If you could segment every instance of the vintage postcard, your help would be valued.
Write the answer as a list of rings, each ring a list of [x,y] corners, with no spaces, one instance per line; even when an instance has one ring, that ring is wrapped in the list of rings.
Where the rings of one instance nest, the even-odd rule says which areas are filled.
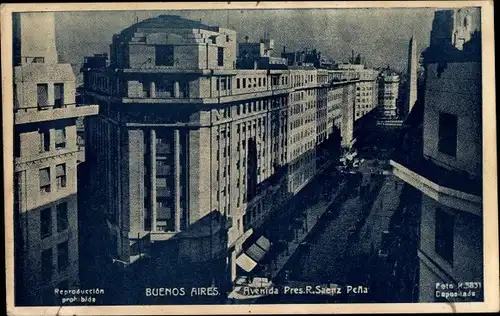
[[[499,275],[493,1],[367,2],[317,2],[12,4],[1,7],[4,192],[8,315],[107,315],[341,313],[499,311]]]

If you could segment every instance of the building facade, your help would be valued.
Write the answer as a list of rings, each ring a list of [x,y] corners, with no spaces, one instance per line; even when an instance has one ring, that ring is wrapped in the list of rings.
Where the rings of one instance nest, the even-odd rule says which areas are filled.
[[[416,106],[422,107],[421,120],[415,126],[413,133],[408,135],[405,150],[391,162],[395,175],[414,187],[421,192],[421,219],[420,246],[418,252],[420,263],[420,302],[447,301],[436,288],[436,283],[448,283],[457,286],[463,279],[472,282],[483,282],[483,257],[482,158],[482,120],[481,53],[479,32],[466,35],[470,40],[463,42],[459,39],[451,41],[444,40],[439,34],[451,30],[460,18],[464,25],[470,22],[462,10],[446,10],[435,13],[430,47],[424,51],[425,78],[425,89]],[[455,301],[482,301],[481,289],[464,290],[460,297],[451,299]],[[448,29],[438,32],[435,27],[441,27],[447,25]]]
[[[399,93],[399,87],[400,79],[398,75],[393,73],[387,72],[382,72],[379,77],[378,104],[378,118],[382,120],[387,119],[393,119],[397,118],[398,114],[398,106],[397,108]]]
[[[373,69],[370,69],[361,64],[340,64],[336,66],[338,69],[354,71],[359,75],[359,81],[356,85],[356,91],[355,106],[354,119],[357,120],[361,118],[377,107],[378,101],[378,83],[377,83],[379,72]]]
[[[297,192],[315,175],[318,122],[329,122],[329,105],[323,102],[318,113],[318,90],[328,79],[313,67],[277,67],[245,69],[236,68],[236,35],[234,31],[206,25],[199,22],[168,15],[146,20],[133,25],[114,37],[108,67],[104,56],[88,57],[83,67],[85,99],[100,104],[100,115],[86,121],[86,161],[97,168],[90,171],[93,177],[103,180],[92,184],[92,212],[104,212],[106,217],[105,235],[109,237],[109,255],[129,265],[142,257],[152,256],[155,248],[168,249],[169,262],[202,264],[212,258],[221,258],[220,262],[227,262],[233,280],[238,270],[236,263],[244,242],[281,199]],[[341,98],[350,97],[345,106],[354,102],[354,78],[341,83],[346,92]],[[352,131],[352,114],[351,129],[339,117],[335,122],[343,124],[347,143]],[[278,171],[284,169],[286,175],[275,181]],[[353,106],[349,110],[342,107],[343,112],[353,112]]]
[[[58,63],[55,38],[54,13],[22,13],[13,15],[14,49],[14,179],[15,204],[14,208],[16,225],[15,234],[16,246],[15,250],[16,286],[16,305],[35,305],[54,304],[54,288],[65,288],[79,286],[78,254],[77,166],[80,149],[77,144],[76,118],[97,114],[97,105],[82,106],[75,102],[75,77],[71,65]],[[44,25],[43,31],[38,27]],[[46,40],[40,41],[40,36]]]

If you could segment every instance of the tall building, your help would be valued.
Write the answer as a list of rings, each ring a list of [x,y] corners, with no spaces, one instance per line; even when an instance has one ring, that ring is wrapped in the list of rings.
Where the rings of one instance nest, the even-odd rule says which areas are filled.
[[[16,226],[15,233],[16,305],[41,305],[54,303],[54,288],[65,288],[78,286],[79,282],[78,253],[77,168],[79,149],[77,141],[76,118],[97,114],[97,105],[80,106],[75,100],[75,77],[71,65],[58,63],[55,38],[54,13],[21,13],[13,15],[14,53],[14,173],[15,203],[14,207]]]
[[[359,81],[356,85],[355,111],[353,119],[358,120],[376,108],[378,103],[378,89],[379,89],[377,81],[379,73],[377,70],[367,68],[362,64],[338,64],[337,69],[353,71],[359,74]],[[362,57],[358,56],[357,60],[360,61]]]
[[[419,191],[421,215],[420,246],[418,250],[418,257],[420,262],[419,275],[419,302],[452,301],[475,301],[482,300],[481,290],[473,290],[475,296],[470,293],[460,297],[444,298],[436,288],[436,284],[441,283],[453,284],[457,288],[459,283],[466,279],[472,282],[483,282],[483,257],[482,158],[482,126],[481,41],[479,33],[462,35],[469,40],[454,46],[444,34],[452,34],[460,18],[464,24],[468,24],[466,11],[460,10],[439,11],[435,13],[430,45],[424,52],[425,82],[423,93],[419,97],[410,117],[413,122],[407,132],[402,148],[391,162],[394,167],[394,174]]]
[[[91,212],[104,215],[103,233],[110,240],[106,254],[128,265],[143,257],[151,257],[164,253],[158,262],[174,271],[176,265],[185,272],[187,263],[195,265],[206,275],[207,263],[214,259],[222,266],[227,262],[231,278],[235,278],[239,270],[253,269],[247,265],[244,243],[279,203],[305,186],[316,173],[317,122],[330,122],[329,104],[323,104],[318,112],[318,89],[341,86],[351,101],[342,103],[353,105],[356,77],[337,82],[318,75],[317,69],[309,66],[251,67],[235,68],[236,54],[236,35],[233,31],[170,15],[162,15],[133,25],[113,37],[109,67],[104,56],[88,57],[83,67],[85,98],[101,105],[99,116],[86,120],[86,160],[92,165],[91,178],[100,179],[91,183]],[[353,129],[340,117],[335,120],[345,132],[342,140],[349,144]],[[267,58],[258,44],[258,53],[246,54],[258,58]]]
[[[417,52],[417,44],[413,36],[409,41],[408,56],[407,72],[406,93],[406,104],[402,114],[404,118],[409,113],[410,113],[416,101],[417,97],[417,81],[418,77],[417,70],[418,65]]]
[[[480,25],[480,18],[479,20],[480,10],[472,11],[468,8],[462,8],[453,11],[449,10],[442,10],[436,11],[431,32],[431,46],[436,45],[446,46],[451,45],[462,51],[464,43],[470,40],[473,33]]]
[[[389,120],[397,118],[398,114],[397,104],[399,95],[399,86],[400,80],[399,75],[386,71],[380,73],[378,83],[379,81],[378,98],[378,116],[379,120]]]

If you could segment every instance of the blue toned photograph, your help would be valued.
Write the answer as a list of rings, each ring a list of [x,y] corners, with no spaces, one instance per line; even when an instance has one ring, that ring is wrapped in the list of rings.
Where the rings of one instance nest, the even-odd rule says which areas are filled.
[[[93,11],[25,11],[12,13],[13,158],[13,236],[13,294],[15,307],[53,306],[234,305],[382,303],[468,303],[485,301],[483,190],[483,120],[482,8],[478,7],[422,8],[265,8]]]

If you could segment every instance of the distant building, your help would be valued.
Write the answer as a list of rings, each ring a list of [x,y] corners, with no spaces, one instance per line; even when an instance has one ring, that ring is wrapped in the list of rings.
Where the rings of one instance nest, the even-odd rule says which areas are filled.
[[[78,255],[77,171],[78,157],[81,148],[77,144],[76,118],[97,114],[97,105],[82,106],[75,103],[75,77],[70,64],[58,64],[56,47],[54,13],[15,13],[13,17],[14,53],[14,180],[15,203],[14,207],[15,229],[15,245],[16,305],[34,305],[57,304],[54,288],[78,287],[79,281]]]
[[[399,88],[400,80],[399,75],[387,71],[380,73],[379,78],[378,101],[378,116],[379,120],[392,120],[398,118],[398,114],[397,105],[399,94]]]
[[[238,43],[238,49],[237,68],[242,69],[270,69],[268,68],[280,69],[278,68],[284,69],[283,65],[286,65],[286,61],[284,58],[274,57],[272,55],[274,48],[274,40],[265,38],[255,43],[252,42]]]
[[[377,107],[378,101],[378,76],[379,72],[376,70],[368,68],[361,64],[339,64],[336,69],[343,70],[349,70],[359,74],[359,81],[356,85],[355,111],[354,115],[354,119],[357,120],[370,112]],[[361,58],[358,54],[357,60],[360,62]]]
[[[472,22],[468,18],[475,10],[455,9],[435,12],[430,45],[424,52],[425,82],[423,94],[419,98],[409,117],[411,121],[402,148],[391,162],[394,167],[394,174],[421,192],[421,199],[418,203],[421,210],[420,246],[418,252],[420,262],[419,277],[419,302],[449,301],[482,301],[482,290],[474,291],[477,296],[444,298],[436,287],[438,283],[453,284],[457,289],[460,282],[483,282],[483,260],[482,153],[482,129],[481,40],[479,33],[466,34],[462,32],[456,32],[461,23],[464,28]],[[455,42],[446,34],[459,34]]]
[[[451,45],[462,51],[464,43],[469,41],[475,29],[480,26],[479,12],[471,12],[471,9],[463,8],[452,11],[453,10],[440,10],[436,11],[431,33],[431,46],[446,46]]]
[[[136,23],[113,37],[109,66],[103,56],[89,57],[82,69],[85,78],[84,93],[87,100],[101,104],[100,115],[86,121],[86,159],[92,166],[90,178],[101,179],[91,183],[91,212],[104,215],[102,232],[108,239],[106,254],[128,265],[142,258],[164,253],[157,261],[161,268],[185,270],[187,262],[206,276],[207,262],[225,272],[226,261],[233,281],[241,271],[255,268],[259,258],[247,260],[245,242],[280,203],[302,189],[316,173],[316,145],[329,137],[330,130],[342,130],[342,144],[351,144],[352,135],[355,76],[338,80],[338,74],[319,72],[313,65],[290,66],[270,63],[265,68],[259,61],[271,58],[272,40],[256,43],[242,43],[238,49],[244,56],[236,56],[236,32],[171,15],[164,15]],[[335,95],[335,105],[330,106],[329,95]]]
[[[286,48],[284,46],[281,56],[283,58],[286,60],[287,65],[294,66],[313,66],[319,69],[333,69],[333,62],[323,57],[322,53],[315,49],[309,50],[311,49],[305,49],[301,51],[291,52],[286,52]]]

